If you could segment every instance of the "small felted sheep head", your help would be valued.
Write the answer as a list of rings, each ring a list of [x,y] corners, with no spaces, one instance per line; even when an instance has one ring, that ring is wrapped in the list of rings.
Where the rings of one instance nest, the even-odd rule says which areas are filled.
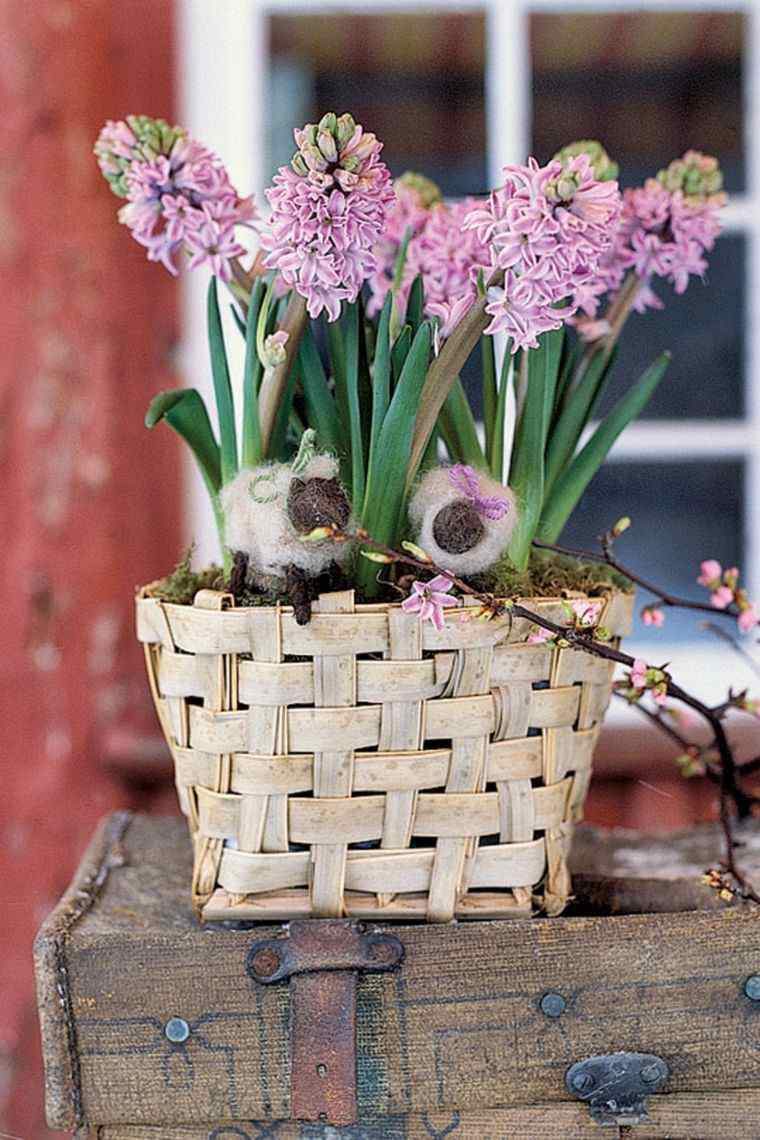
[[[410,502],[409,515],[415,530],[415,540],[440,567],[458,575],[473,575],[488,569],[499,557],[508,545],[516,522],[517,513],[513,494],[509,488],[468,466],[456,465],[449,468],[433,468],[422,478]]]
[[[346,556],[348,544],[327,539],[306,542],[303,537],[319,527],[332,525],[344,531],[350,519],[350,504],[338,478],[338,461],[334,456],[316,452],[313,444],[314,432],[310,430],[304,433],[298,455],[293,464],[275,463],[242,470],[220,493],[225,519],[225,540],[230,550],[247,557],[249,574],[258,585],[272,586],[271,579],[283,579],[294,568],[307,577],[315,577]]]

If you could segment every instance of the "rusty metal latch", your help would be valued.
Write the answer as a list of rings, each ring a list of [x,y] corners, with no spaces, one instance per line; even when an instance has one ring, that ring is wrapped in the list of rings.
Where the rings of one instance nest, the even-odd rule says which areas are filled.
[[[251,978],[264,985],[290,980],[291,1118],[300,1121],[321,1121],[340,1127],[357,1121],[356,990],[358,972],[380,972],[392,970],[402,962],[405,951],[400,940],[393,935],[345,920],[305,920],[291,922],[286,935],[254,942],[247,955],[246,970]]]
[[[633,1125],[648,1121],[646,1098],[659,1090],[669,1076],[669,1070],[665,1061],[657,1055],[631,1052],[618,1052],[610,1054],[592,1056],[571,1066],[566,1073],[566,1084],[569,1091],[588,1105],[591,1116],[598,1124],[614,1126]]]

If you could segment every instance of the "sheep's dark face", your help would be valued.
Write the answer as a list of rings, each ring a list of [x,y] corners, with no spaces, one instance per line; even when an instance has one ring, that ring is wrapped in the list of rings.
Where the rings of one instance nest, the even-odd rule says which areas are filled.
[[[433,536],[440,549],[451,554],[462,554],[476,547],[486,533],[483,519],[473,503],[465,499],[457,499],[444,506],[436,515],[433,521]]]
[[[350,515],[350,506],[346,496],[337,479],[314,477],[304,480],[296,477],[292,479],[289,490],[287,504],[288,518],[298,533],[306,534],[320,526],[335,526],[342,530],[348,523]]]

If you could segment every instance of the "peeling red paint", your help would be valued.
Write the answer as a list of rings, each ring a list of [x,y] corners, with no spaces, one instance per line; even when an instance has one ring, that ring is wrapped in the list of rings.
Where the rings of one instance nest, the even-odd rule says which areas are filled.
[[[35,4],[8,3],[0,6],[0,274],[2,278],[2,353],[0,357],[0,474],[3,490],[3,606],[0,642],[0,754],[2,761],[0,868],[3,919],[0,1006],[0,1131],[36,1140],[53,1135],[44,1126],[30,951],[35,928],[64,888],[99,815],[121,805],[144,807],[165,773],[131,618],[134,586],[165,571],[180,553],[180,451],[167,432],[147,437],[141,421],[149,398],[160,388],[177,385],[169,364],[176,339],[176,284],[145,256],[116,222],[117,203],[100,176],[90,148],[103,120],[135,110],[172,115],[172,0],[89,1],[38,0]],[[129,763],[153,739],[153,766]],[[113,764],[112,739],[118,739],[121,764]]]

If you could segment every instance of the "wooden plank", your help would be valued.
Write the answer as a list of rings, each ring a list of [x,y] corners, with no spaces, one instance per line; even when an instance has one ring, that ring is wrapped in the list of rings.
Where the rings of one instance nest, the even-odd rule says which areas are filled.
[[[632,1140],[757,1140],[760,1115],[760,1090],[743,1090],[738,1092],[657,1096],[649,1100],[650,1121],[629,1129],[608,1128],[603,1131],[591,1120],[587,1109],[582,1104],[536,1104],[467,1112],[445,1111],[368,1120],[353,1128],[335,1129],[328,1125],[279,1122],[271,1132],[267,1122],[246,1122],[232,1126],[220,1120],[215,1126],[158,1128],[125,1126],[100,1128],[88,1140],[210,1140],[257,1140],[265,1136],[280,1140],[444,1140],[558,1140],[615,1140],[624,1134]]]
[[[730,1094],[732,1105],[760,1084],[760,1012],[742,991],[745,979],[760,968],[760,920],[755,910],[732,905],[716,912],[394,927],[407,953],[400,973],[362,977],[358,989],[359,1103],[363,1120],[427,1113],[427,1119],[490,1118],[484,1109],[495,1104],[514,1114],[523,1105],[555,1104],[578,1115],[563,1083],[570,1063],[595,1053],[624,1049],[656,1052],[671,1066],[664,1105],[676,1094],[704,1094],[705,1114],[717,1093]],[[39,936],[38,961],[43,1002],[51,1002],[56,980],[63,985],[75,1032],[67,1036],[59,1015],[43,1024],[46,1054],[53,1059],[47,1081],[51,1118],[69,1127],[75,1093],[91,1125],[132,1125],[145,1139],[149,1127],[184,1125],[211,1128],[213,1121],[279,1120],[288,1114],[288,988],[253,986],[244,966],[251,943],[277,927],[208,930],[197,927],[187,898],[189,852],[181,821],[136,819],[120,840],[116,864],[109,846],[90,862],[90,878],[109,865],[108,877],[62,937],[56,915]],[[186,1019],[190,1032],[185,1045],[171,1045],[163,1031],[171,1016]],[[548,991],[560,992],[567,1007],[558,1019],[542,1014],[540,999]],[[669,1118],[668,1123],[636,1136],[678,1137]],[[737,1126],[720,1137],[752,1135]],[[53,945],[64,958],[51,966]],[[708,1137],[714,1133],[693,1131],[684,1135]]]

